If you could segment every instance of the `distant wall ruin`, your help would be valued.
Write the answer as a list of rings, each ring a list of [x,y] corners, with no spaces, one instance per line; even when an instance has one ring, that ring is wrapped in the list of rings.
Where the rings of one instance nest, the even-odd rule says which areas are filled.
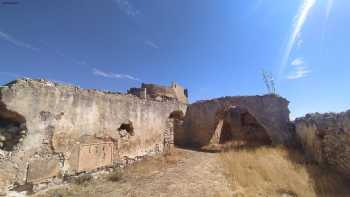
[[[180,111],[185,114],[187,105],[176,100],[156,101],[152,99],[142,99],[131,94],[110,93],[62,85],[43,80],[20,79],[10,83],[0,88],[0,189],[12,184],[38,183],[54,177],[92,171],[105,166],[125,165],[144,156],[163,152],[173,144],[172,131],[173,133],[171,114],[175,111]]]
[[[224,114],[231,108],[240,108],[241,112],[236,114],[239,116],[239,122],[241,117],[244,118],[244,114],[248,114],[255,125],[255,128],[245,126],[243,128],[240,122],[235,125],[234,120],[229,120],[232,132],[234,132],[235,128],[245,129],[247,131],[238,131],[237,129],[235,133],[225,133],[229,135],[246,135],[252,128],[256,139],[259,135],[263,134],[261,137],[264,138],[263,133],[266,132],[272,143],[279,144],[288,143],[291,138],[288,128],[289,118],[288,101],[275,95],[267,95],[263,96],[249,96],[227,97],[205,101],[200,101],[190,105],[187,110],[184,120],[184,130],[181,134],[175,141],[176,144],[184,146],[188,145],[193,146],[204,146],[215,140],[215,138],[219,138],[217,133],[222,131],[225,121],[225,115],[219,115]],[[247,115],[246,118],[250,118]],[[219,142],[218,139],[215,141]],[[247,119],[246,121],[251,121]]]
[[[135,95],[141,98],[147,98],[154,99],[159,101],[166,100],[176,100],[182,103],[188,104],[188,91],[177,83],[173,82],[170,87],[153,84],[148,84],[142,83],[141,87],[139,88],[132,88],[128,90],[128,93],[131,94]]]
[[[296,135],[305,151],[308,157],[320,163],[330,167],[338,171],[342,174],[350,178],[350,110],[342,113],[331,113],[321,114],[317,113],[313,114],[309,114],[304,117],[296,119],[295,122]]]

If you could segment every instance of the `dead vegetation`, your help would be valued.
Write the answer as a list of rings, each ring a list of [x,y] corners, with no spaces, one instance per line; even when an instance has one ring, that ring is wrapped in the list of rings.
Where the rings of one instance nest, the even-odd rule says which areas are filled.
[[[243,196],[247,197],[254,196],[303,196],[314,197],[329,196],[348,196],[350,189],[347,182],[337,174],[312,162],[308,162],[301,153],[296,150],[292,150],[282,147],[261,147],[259,148],[239,148],[221,153],[221,158],[226,170],[226,177],[232,184],[233,189],[238,196]]]
[[[124,169],[119,169],[98,178],[94,178],[81,184],[72,184],[53,189],[36,196],[50,196],[54,195],[67,196],[162,196],[225,196],[254,197],[258,196],[271,197],[346,197],[350,192],[349,183],[338,175],[329,170],[307,160],[297,151],[282,147],[262,146],[255,147],[240,146],[234,144],[223,146],[216,148],[216,151],[205,150],[201,151],[194,151],[177,149],[173,152],[159,156],[149,157]]]
[[[116,182],[121,181],[123,177],[123,173],[121,169],[114,169],[108,177],[108,181],[109,180],[113,182]]]
[[[41,197],[54,196],[72,196],[76,197],[97,196],[145,196],[143,195],[138,195],[134,188],[129,188],[133,185],[138,185],[137,180],[151,180],[154,176],[167,168],[175,167],[180,160],[189,157],[183,151],[175,150],[165,154],[145,158],[141,161],[129,166],[124,169],[116,168],[113,171],[95,178],[89,174],[79,176],[72,179],[72,183],[76,184],[70,184],[46,191],[39,192],[35,196]]]

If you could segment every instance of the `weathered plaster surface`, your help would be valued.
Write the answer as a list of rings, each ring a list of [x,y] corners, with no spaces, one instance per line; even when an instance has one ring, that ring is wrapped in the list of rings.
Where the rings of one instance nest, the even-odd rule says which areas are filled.
[[[174,100],[160,102],[151,100],[141,99],[132,95],[97,91],[62,85],[42,80],[20,79],[0,88],[0,97],[1,109],[0,118],[5,118],[8,111],[14,112],[24,118],[27,132],[7,159],[0,159],[0,169],[7,169],[0,172],[0,185],[16,182],[23,184],[29,181],[37,181],[61,174],[74,174],[83,170],[89,170],[103,166],[126,162],[130,159],[134,159],[146,155],[162,152],[165,145],[165,136],[169,126],[169,115],[174,111],[182,110],[185,114],[187,106]],[[120,128],[122,124],[132,124],[132,134]],[[89,165],[83,162],[89,159],[93,160]],[[42,169],[41,173],[37,174],[36,169]],[[3,155],[10,153],[2,150]]]

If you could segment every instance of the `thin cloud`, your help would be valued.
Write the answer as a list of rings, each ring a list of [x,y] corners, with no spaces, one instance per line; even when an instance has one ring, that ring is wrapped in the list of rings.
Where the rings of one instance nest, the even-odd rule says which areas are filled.
[[[288,43],[283,57],[281,66],[280,73],[282,73],[287,65],[291,53],[293,48],[294,48],[295,43],[300,41],[299,40],[300,34],[310,11],[315,4],[316,0],[304,0],[294,20],[292,33],[291,34],[289,38],[289,42]]]
[[[312,70],[310,70],[306,67],[302,66],[300,67],[296,67],[294,71],[289,75],[288,75],[287,79],[292,80],[294,80],[302,78],[307,77],[311,71]]]
[[[128,0],[113,0],[124,13],[129,16],[134,17],[140,14],[140,11],[133,6]]]
[[[330,17],[334,2],[334,0],[327,0],[326,5],[326,17],[323,24],[323,28],[322,32],[321,43],[320,52],[322,56],[323,54],[325,49],[324,48],[324,44],[326,37],[326,31],[328,23],[329,17]]]
[[[143,43],[146,43],[144,44],[150,47],[155,49],[159,49],[160,47],[156,44],[153,42],[149,40],[147,40]]]
[[[38,51],[40,49],[38,48],[37,48],[29,44],[19,40],[8,34],[0,31],[0,39],[1,39],[10,43],[18,47],[26,48],[34,51]]]
[[[327,0],[326,11],[326,19],[327,21],[331,13],[332,7],[333,9],[334,0]]]
[[[292,80],[294,80],[306,77],[311,73],[311,71],[307,65],[302,58],[298,58],[294,60],[293,60],[291,64],[293,66],[293,70],[287,77],[287,79]]]
[[[303,59],[301,58],[296,58],[296,59],[292,61],[291,65],[296,66],[302,65],[305,64]]]
[[[93,70],[93,74],[97,76],[105,77],[106,78],[123,79],[127,79],[136,81],[140,81],[141,80],[137,78],[127,74],[122,74],[107,72],[94,68]]]

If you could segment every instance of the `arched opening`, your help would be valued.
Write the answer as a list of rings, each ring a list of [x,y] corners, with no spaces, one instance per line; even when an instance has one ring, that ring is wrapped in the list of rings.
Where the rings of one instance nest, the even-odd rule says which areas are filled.
[[[170,144],[174,144],[179,146],[183,146],[184,144],[184,130],[183,126],[184,120],[184,115],[183,111],[179,110],[178,110],[171,112],[168,118],[169,128],[169,133],[166,135],[168,136],[167,139],[170,143]]]
[[[254,116],[248,112],[241,114],[242,130],[242,131],[245,135],[244,136],[244,141],[248,142],[251,144],[271,144],[272,142],[270,137],[264,127],[260,124],[258,122]]]
[[[4,104],[0,103],[0,149],[7,151],[11,151],[15,148],[17,144],[23,140],[27,133],[26,122],[24,118],[24,117],[17,113],[6,109],[6,107]]]
[[[219,113],[218,113],[222,122],[216,132],[220,132],[215,135],[220,138],[216,141],[220,144],[224,144],[229,142],[233,142],[234,144],[245,145],[262,145],[271,144],[272,142],[269,136],[264,128],[249,111],[243,108],[232,106],[234,107],[230,107]]]

